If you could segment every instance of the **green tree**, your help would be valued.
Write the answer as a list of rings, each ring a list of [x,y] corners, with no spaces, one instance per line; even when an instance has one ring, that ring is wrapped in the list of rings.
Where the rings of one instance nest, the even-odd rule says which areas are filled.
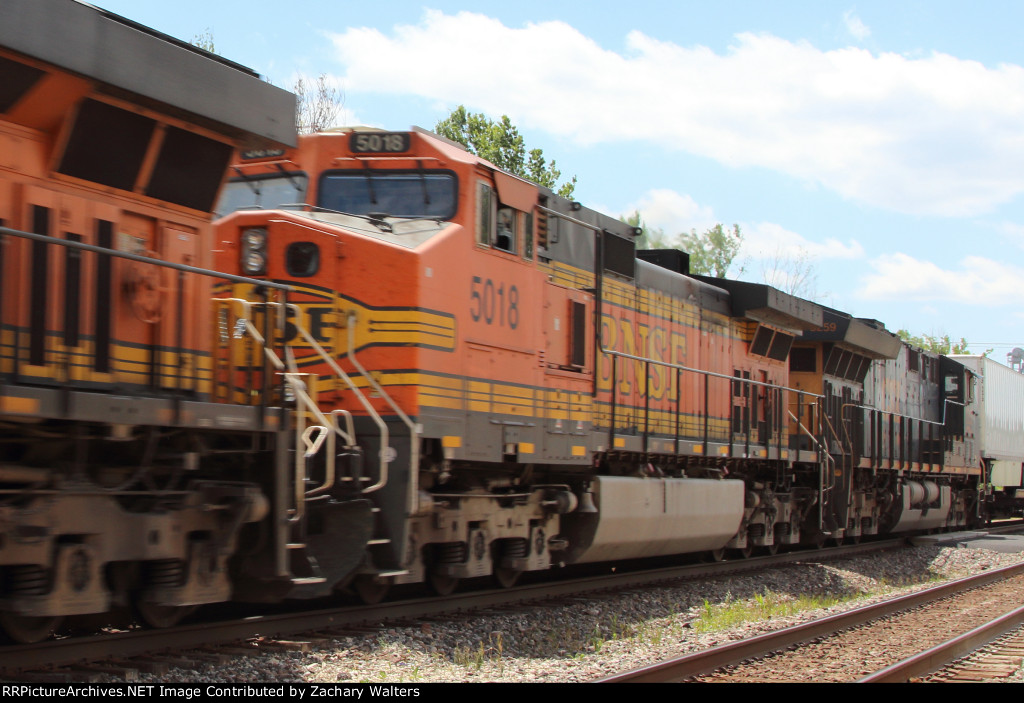
[[[675,245],[665,234],[663,229],[652,227],[645,222],[637,209],[631,214],[620,218],[621,221],[632,227],[641,229],[642,234],[635,239],[637,249],[660,249],[671,248]]]
[[[561,196],[571,199],[576,183],[576,176],[558,186],[561,175],[554,160],[548,163],[540,148],[527,151],[522,137],[507,115],[503,115],[497,123],[481,113],[470,113],[461,104],[436,125],[434,131],[438,134],[460,144],[469,151],[514,174],[556,191]]]
[[[895,334],[909,344],[930,352],[946,355],[953,354],[970,354],[968,341],[961,337],[959,342],[952,342],[948,334],[938,335],[913,335],[907,330],[901,329]],[[985,352],[985,356],[993,350],[989,349]]]
[[[678,237],[680,247],[690,255],[690,271],[694,274],[725,278],[742,246],[743,237],[739,226],[735,224],[729,230],[720,223],[700,234],[694,229],[688,234],[683,234]],[[741,266],[739,273],[744,272]]]

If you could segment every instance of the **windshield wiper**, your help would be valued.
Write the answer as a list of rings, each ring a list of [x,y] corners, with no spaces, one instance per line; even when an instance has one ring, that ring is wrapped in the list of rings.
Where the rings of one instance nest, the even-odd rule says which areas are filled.
[[[302,184],[294,178],[294,175],[286,170],[282,164],[276,163],[275,165],[279,172],[288,180],[290,184],[295,190],[297,194],[304,197],[305,193]]]
[[[422,160],[417,160],[417,172],[420,178],[423,194],[424,204],[429,206],[431,203],[429,192],[427,186],[426,174],[422,164]]]
[[[377,200],[373,185],[372,170],[368,162],[363,161],[363,163],[366,180],[370,198],[370,204],[377,205]]]
[[[319,212],[349,216],[365,220],[372,224],[382,231],[390,233],[393,229],[390,223],[386,222],[386,218],[393,217],[385,213],[374,212],[366,214],[362,214],[331,209],[319,206],[310,206],[310,210],[314,212]]]
[[[261,191],[258,185],[259,179],[254,177],[248,176],[237,167],[233,165],[232,170],[237,174],[239,179],[247,185],[252,191],[256,197],[256,205],[259,206],[259,199],[261,196]]]

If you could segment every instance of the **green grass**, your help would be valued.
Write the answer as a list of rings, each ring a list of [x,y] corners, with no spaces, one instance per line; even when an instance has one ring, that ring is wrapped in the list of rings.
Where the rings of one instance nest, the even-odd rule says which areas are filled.
[[[850,591],[838,594],[798,594],[778,593],[767,590],[748,598],[738,599],[728,593],[723,601],[713,603],[705,599],[700,606],[683,610],[674,606],[666,616],[647,621],[627,619],[615,614],[586,623],[567,624],[543,629],[533,635],[534,646],[531,656],[574,659],[579,660],[591,655],[604,653],[613,643],[643,643],[657,646],[664,642],[678,642],[687,638],[688,633],[702,634],[726,630],[747,623],[783,618],[806,611],[822,609],[864,599],[900,588],[943,579],[927,574],[897,580],[877,579],[868,592]],[[492,633],[489,637],[457,646],[450,659],[454,664],[479,671],[486,665],[496,665],[503,670],[508,654],[501,633]]]
[[[455,664],[469,668],[474,668],[479,671],[485,662],[494,662],[501,663],[503,659],[504,645],[501,633],[492,633],[489,638],[489,644],[485,645],[483,641],[478,641],[476,649],[465,646],[458,646],[454,648],[452,659]]]
[[[860,595],[829,596],[802,594],[796,597],[784,596],[768,591],[747,600],[737,601],[727,598],[725,602],[720,604],[711,604],[706,599],[697,617],[690,625],[695,632],[704,633],[728,629],[747,622],[760,621],[787,616],[808,610],[827,608],[835,605],[864,597]]]

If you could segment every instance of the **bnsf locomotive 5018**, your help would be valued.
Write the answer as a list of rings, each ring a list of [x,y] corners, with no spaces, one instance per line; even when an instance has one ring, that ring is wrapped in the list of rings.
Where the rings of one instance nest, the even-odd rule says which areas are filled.
[[[491,575],[507,586],[522,573],[559,565],[694,552],[776,550],[779,546],[977,524],[983,517],[986,471],[975,440],[978,411],[973,393],[976,372],[953,360],[908,347],[876,321],[857,319],[763,285],[688,276],[686,255],[675,251],[635,251],[631,228],[500,170],[431,133],[354,129],[301,137],[297,150],[242,155],[219,207],[217,269],[292,286],[291,304],[224,317],[223,329],[266,325],[265,318],[284,314],[289,369],[305,379],[309,402],[298,410],[301,424],[327,427],[333,446],[297,458],[296,473],[315,486],[305,503],[307,550],[328,576],[325,587],[350,584],[367,599],[379,598],[391,583],[426,582],[446,594],[463,578]],[[257,367],[231,364],[236,393],[265,403],[244,381]],[[358,524],[367,538],[363,550],[338,537],[342,518],[350,536]],[[253,297],[252,284],[241,283],[224,297]],[[361,512],[354,507],[363,500],[377,509]]]
[[[509,174],[426,131],[345,130],[292,139],[293,99],[234,65],[67,0],[8,0],[0,8],[0,257],[0,625],[16,640],[40,639],[66,616],[101,613],[129,604],[151,625],[170,625],[197,605],[231,600],[270,601],[353,592],[369,602],[382,598],[392,584],[425,583],[446,594],[466,578],[491,577],[508,587],[523,573],[557,566],[701,552],[717,556],[894,532],[952,528],[985,520],[989,470],[1020,477],[1021,451],[984,447],[981,367],[907,347],[883,327],[757,284],[690,276],[681,251],[636,252],[630,227]]]

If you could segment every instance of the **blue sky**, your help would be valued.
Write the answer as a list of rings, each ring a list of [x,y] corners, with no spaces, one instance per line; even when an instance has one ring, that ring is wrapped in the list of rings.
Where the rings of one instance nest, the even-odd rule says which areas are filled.
[[[813,268],[812,297],[853,314],[882,320],[890,329],[967,338],[976,353],[989,348],[1000,362],[1011,347],[1024,345],[1024,164],[1024,2],[858,2],[750,1],[696,2],[519,2],[515,3],[280,1],[98,0],[95,4],[187,41],[209,30],[220,54],[258,70],[279,86],[290,87],[298,76],[326,74],[345,92],[344,122],[401,130],[414,124],[430,128],[458,103],[496,118],[508,113],[531,147],[541,147],[566,175],[578,176],[575,197],[586,205],[619,216],[639,208],[648,222],[671,233],[738,223],[745,236],[742,279],[786,276],[794,261],[809,261]]]

